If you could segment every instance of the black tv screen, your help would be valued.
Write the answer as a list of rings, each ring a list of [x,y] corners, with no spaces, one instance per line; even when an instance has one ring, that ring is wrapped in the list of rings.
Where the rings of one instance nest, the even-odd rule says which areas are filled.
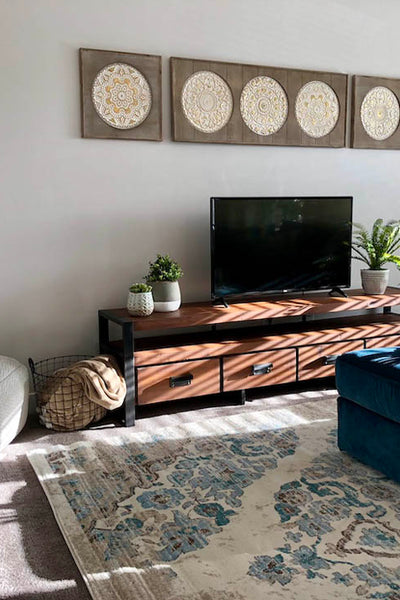
[[[233,295],[326,289],[350,286],[352,197],[267,197],[263,198],[211,198],[211,289],[213,298]]]

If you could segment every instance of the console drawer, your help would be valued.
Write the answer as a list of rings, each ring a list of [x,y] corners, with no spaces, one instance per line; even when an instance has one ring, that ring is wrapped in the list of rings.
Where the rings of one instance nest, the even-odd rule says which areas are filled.
[[[393,335],[387,336],[366,339],[366,348],[388,348],[393,347],[400,346],[400,335]]]
[[[219,359],[200,360],[137,368],[138,404],[145,404],[211,394],[220,392],[220,368]]]
[[[354,341],[341,342],[309,346],[299,347],[299,359],[298,376],[299,380],[304,380],[335,375],[335,360],[337,356],[347,352],[363,349],[364,345],[363,340],[352,340]]]
[[[230,391],[246,389],[296,381],[296,353],[295,349],[282,349],[284,350],[269,351],[257,353],[236,355],[223,358],[223,371],[224,391]]]

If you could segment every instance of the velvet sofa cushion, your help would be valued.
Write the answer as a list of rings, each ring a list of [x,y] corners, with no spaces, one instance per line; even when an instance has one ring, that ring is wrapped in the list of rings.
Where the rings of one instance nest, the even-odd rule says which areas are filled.
[[[346,353],[339,357],[336,362],[336,385],[340,395],[370,410],[396,422],[400,424],[400,348],[385,348],[383,349],[369,349]]]
[[[338,397],[338,447],[364,463],[374,468],[397,481],[400,482],[400,424],[384,417],[342,397]]]

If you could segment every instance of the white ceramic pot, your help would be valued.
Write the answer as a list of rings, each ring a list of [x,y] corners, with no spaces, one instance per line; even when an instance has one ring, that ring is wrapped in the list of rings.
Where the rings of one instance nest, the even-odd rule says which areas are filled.
[[[127,309],[129,313],[133,316],[148,316],[153,313],[154,307],[154,303],[152,293],[151,291],[148,292],[136,293],[129,291],[128,295],[127,304]]]
[[[181,295],[178,281],[171,282],[167,281],[160,281],[158,282],[151,282],[152,290],[154,301],[154,308],[156,312],[170,312],[178,310],[181,304]]]
[[[384,294],[389,280],[389,269],[374,270],[370,269],[361,269],[362,286],[366,294]]]

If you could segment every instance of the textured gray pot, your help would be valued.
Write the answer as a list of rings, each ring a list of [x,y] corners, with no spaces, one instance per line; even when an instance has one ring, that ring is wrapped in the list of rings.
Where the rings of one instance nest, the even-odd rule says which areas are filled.
[[[366,294],[384,294],[389,280],[389,269],[374,270],[370,269],[361,269],[362,286]]]
[[[165,281],[161,281],[159,282],[151,282],[152,290],[154,301],[154,310],[157,312],[171,312],[179,309],[181,302],[181,295],[178,281],[171,282]]]

